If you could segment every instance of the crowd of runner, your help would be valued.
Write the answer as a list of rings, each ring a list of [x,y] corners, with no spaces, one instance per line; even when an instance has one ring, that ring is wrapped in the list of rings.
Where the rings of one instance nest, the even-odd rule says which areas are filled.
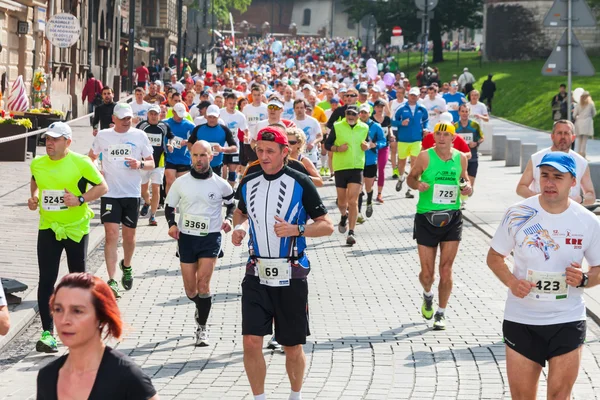
[[[409,199],[418,194],[413,228],[421,266],[419,279],[423,287],[421,314],[437,330],[446,330],[446,310],[452,290],[452,269],[462,235],[462,210],[472,193],[478,170],[478,146],[485,140],[481,125],[489,120],[488,110],[469,80],[452,78],[447,82],[411,82],[403,72],[389,72],[384,62],[369,58],[349,39],[309,39],[279,40],[265,39],[234,49],[218,73],[170,74],[169,82],[142,80],[131,103],[114,103],[112,88],[102,87],[103,104],[95,108],[92,147],[86,157],[68,150],[73,133],[66,123],[54,123],[46,133],[47,156],[33,160],[29,208],[40,212],[38,247],[40,274],[38,297],[43,333],[35,349],[49,353],[58,352],[55,331],[73,356],[64,356],[41,370],[38,387],[55,387],[69,394],[69,384],[88,349],[97,368],[116,363],[126,370],[103,375],[103,379],[124,379],[148,398],[158,398],[149,379],[131,362],[120,361],[123,356],[102,344],[102,333],[119,338],[120,324],[115,300],[134,286],[133,260],[140,217],[148,217],[148,225],[158,226],[157,213],[162,206],[170,237],[176,240],[185,293],[193,304],[197,346],[210,346],[208,323],[212,304],[211,277],[228,236],[235,246],[248,245],[247,273],[242,283],[242,328],[245,368],[255,400],[265,399],[266,366],[262,350],[264,336],[269,336],[268,348],[284,351],[293,400],[300,399],[305,367],[303,347],[310,332],[308,314],[308,279],[312,267],[307,255],[307,238],[330,236],[335,227],[317,190],[328,180],[334,182],[340,216],[337,227],[349,246],[360,244],[357,225],[369,222],[377,204],[399,194],[384,191],[387,182]],[[569,150],[574,131],[571,122],[557,121],[552,134],[553,146],[533,156],[516,191],[527,199],[509,209],[492,243],[487,263],[509,289],[503,333],[506,342],[509,381],[514,398],[535,398],[540,371],[546,360],[550,361],[549,392],[568,399],[577,374],[586,327],[582,288],[600,283],[596,266],[600,264],[600,227],[595,216],[580,205],[596,201],[586,161]],[[87,203],[101,200],[100,217],[107,235],[104,250],[109,279],[107,283],[85,274],[89,224],[93,214]],[[66,250],[70,273],[54,290],[62,251]],[[434,312],[435,259],[439,249],[438,305]],[[87,317],[96,328],[87,335],[72,334],[75,329],[83,329]],[[514,251],[514,270],[507,269],[504,258]],[[89,290],[92,296],[65,295],[65,291]],[[121,231],[124,257],[119,261],[117,250]],[[586,275],[581,268],[584,256],[592,267]],[[80,383],[79,394],[91,389]],[[113,398],[105,392],[97,398]]]

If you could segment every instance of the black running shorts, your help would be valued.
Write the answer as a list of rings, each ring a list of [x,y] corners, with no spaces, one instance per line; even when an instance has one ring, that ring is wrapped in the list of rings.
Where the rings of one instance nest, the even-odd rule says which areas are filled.
[[[119,224],[121,223],[125,226],[131,228],[136,228],[139,214],[140,200],[139,198],[115,198],[101,197],[101,223],[115,223]]]
[[[440,242],[455,241],[460,241],[462,237],[462,226],[463,228],[462,214],[460,210],[455,210],[453,218],[447,225],[440,227],[433,226],[424,214],[415,214],[413,237],[419,245],[430,247],[437,247]]]
[[[362,169],[350,169],[348,170],[343,170],[335,171],[334,177],[335,179],[335,184],[336,188],[343,188],[345,189],[349,186],[347,185],[352,183],[362,185],[363,171]]]
[[[364,169],[363,174],[364,178],[375,178],[377,175],[377,168],[378,168],[377,164],[372,164],[374,165],[365,166]]]
[[[223,164],[213,167],[211,167],[214,174],[220,177],[221,177]]]
[[[191,264],[202,258],[217,258],[221,250],[222,238],[220,231],[215,233],[210,233],[205,236],[197,236],[180,233],[178,244],[178,249],[180,262]]]
[[[586,320],[550,325],[527,325],[505,320],[503,322],[503,340],[506,345],[523,356],[545,367],[545,362],[553,357],[562,355],[577,349],[584,344],[586,336]]]
[[[191,165],[179,164],[175,164],[167,162],[165,165],[165,169],[172,169],[176,170],[177,173],[187,172],[191,169]]]
[[[476,177],[477,176],[478,166],[478,162],[477,160],[475,161],[469,161],[467,170],[468,176]]]
[[[223,157],[223,164],[226,165],[234,164],[235,165],[239,165],[240,163],[240,155],[238,154],[224,154]]]
[[[308,285],[306,279],[292,279],[289,287],[271,287],[260,284],[258,277],[246,275],[242,283],[242,335],[266,336],[272,334],[273,319],[275,326],[275,336],[278,343],[284,346],[293,346],[306,343],[306,337],[310,335],[309,324],[308,299]]]

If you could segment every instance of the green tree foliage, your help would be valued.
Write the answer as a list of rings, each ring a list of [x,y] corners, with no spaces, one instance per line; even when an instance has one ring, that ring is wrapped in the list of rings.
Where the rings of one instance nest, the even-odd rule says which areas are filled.
[[[214,5],[215,14],[218,20],[224,22],[229,21],[229,15],[230,11],[235,9],[241,13],[245,12],[252,2],[252,0],[207,0],[208,7],[208,11],[209,15],[212,15],[212,6]],[[202,11],[204,4],[204,0],[196,0],[192,5],[188,7]]]
[[[413,0],[392,0],[386,1],[378,0],[374,1],[360,0],[344,0],[348,12],[354,20],[358,21],[365,15],[372,14],[376,19],[380,33],[379,42],[384,43],[388,42],[393,26],[402,26],[405,42],[416,42],[421,31],[421,20],[416,17],[417,9]],[[483,0],[440,0],[434,11],[434,18],[430,24],[430,39],[434,43],[433,56],[433,62],[443,62],[442,44],[441,37],[443,33],[456,29],[467,28],[477,29],[482,27],[483,19]]]

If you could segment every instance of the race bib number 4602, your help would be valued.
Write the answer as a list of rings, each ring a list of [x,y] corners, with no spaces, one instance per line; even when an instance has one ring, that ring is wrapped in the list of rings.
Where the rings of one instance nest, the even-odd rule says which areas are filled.
[[[537,300],[548,301],[563,300],[568,298],[568,286],[566,282],[566,272],[551,272],[528,270],[527,273],[527,280],[535,284],[528,295],[528,297]]]
[[[275,287],[289,286],[291,277],[291,266],[287,259],[258,259],[257,262],[260,284],[268,286]]]
[[[210,226],[210,220],[208,217],[196,215],[188,214],[184,214],[182,218],[182,223],[179,229],[183,233],[194,236],[204,236],[208,235]]]
[[[459,187],[456,185],[452,185],[434,184],[434,190],[432,202],[435,204],[454,204],[456,203],[459,191]]]
[[[65,192],[62,190],[42,190],[42,196],[41,200],[42,204],[42,208],[47,211],[56,211],[65,210],[69,208],[64,204],[64,196]]]
[[[125,161],[125,158],[132,157],[132,146],[129,144],[118,144],[116,145],[110,145],[108,149],[109,154],[109,158],[113,161]]]

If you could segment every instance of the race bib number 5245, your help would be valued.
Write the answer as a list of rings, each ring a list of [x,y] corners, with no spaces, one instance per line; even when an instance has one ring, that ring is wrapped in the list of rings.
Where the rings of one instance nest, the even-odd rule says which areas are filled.
[[[47,211],[56,211],[65,210],[69,208],[64,204],[64,196],[65,192],[62,190],[43,190],[41,200],[42,204],[42,208]]]

